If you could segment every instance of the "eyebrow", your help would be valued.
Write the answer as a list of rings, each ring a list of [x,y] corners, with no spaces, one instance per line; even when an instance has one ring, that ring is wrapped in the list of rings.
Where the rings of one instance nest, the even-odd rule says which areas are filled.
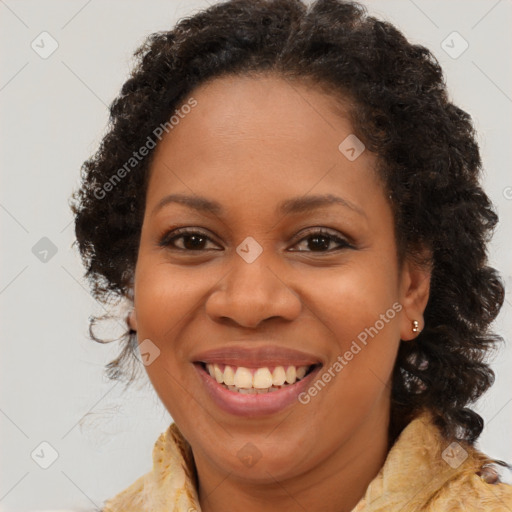
[[[306,195],[288,199],[280,203],[276,208],[276,212],[285,215],[300,213],[317,209],[323,207],[337,204],[350,209],[362,216],[366,217],[366,213],[361,208],[349,201],[341,197],[331,194],[324,194],[322,195]],[[224,210],[220,203],[201,196],[192,196],[181,194],[171,194],[161,199],[152,211],[152,215],[167,205],[173,203],[181,204],[193,209],[203,212],[221,216]]]

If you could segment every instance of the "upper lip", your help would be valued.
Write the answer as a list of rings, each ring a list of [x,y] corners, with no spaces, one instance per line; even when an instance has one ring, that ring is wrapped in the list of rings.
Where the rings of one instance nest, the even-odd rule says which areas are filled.
[[[308,366],[322,363],[321,359],[311,354],[293,349],[271,345],[252,346],[248,348],[246,341],[244,345],[235,345],[222,347],[208,350],[195,354],[192,359],[195,362],[226,364],[234,366],[260,367],[285,365],[304,366]]]

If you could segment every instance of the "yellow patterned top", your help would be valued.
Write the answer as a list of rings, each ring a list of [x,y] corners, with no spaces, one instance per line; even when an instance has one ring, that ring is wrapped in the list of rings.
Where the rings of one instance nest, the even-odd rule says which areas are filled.
[[[496,480],[496,473],[488,466],[483,466],[491,460],[474,447],[457,443],[450,444],[441,435],[428,412],[424,412],[407,425],[390,450],[383,466],[368,486],[364,496],[351,512],[445,512],[468,511],[512,512],[512,485]],[[191,448],[176,425],[172,423],[166,431],[160,435],[153,449],[153,470],[137,479],[132,485],[106,502],[102,512],[201,512],[197,492],[197,475]]]

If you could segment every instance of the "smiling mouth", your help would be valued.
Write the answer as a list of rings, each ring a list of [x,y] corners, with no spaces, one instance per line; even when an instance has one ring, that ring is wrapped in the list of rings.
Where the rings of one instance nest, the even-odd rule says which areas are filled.
[[[262,394],[274,392],[293,385],[307,376],[316,368],[322,365],[319,363],[306,366],[283,365],[252,368],[224,364],[197,362],[203,369],[207,373],[219,384],[226,389],[235,393],[246,394]]]

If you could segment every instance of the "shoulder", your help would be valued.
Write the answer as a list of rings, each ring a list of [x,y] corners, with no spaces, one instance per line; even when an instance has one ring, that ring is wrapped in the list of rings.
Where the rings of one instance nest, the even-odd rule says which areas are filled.
[[[495,512],[512,512],[512,486],[507,480],[507,465],[494,460],[477,449],[474,445],[458,440],[447,440],[432,420],[432,414],[425,412],[410,422],[402,432],[392,447],[379,474],[369,486],[359,510],[369,510],[377,512],[399,509],[403,512],[443,512],[454,511],[479,512],[483,510]]]
[[[436,428],[436,449],[437,457],[443,460],[446,477],[446,482],[440,487],[438,495],[432,501],[432,508],[427,510],[449,510],[455,506],[455,510],[479,511],[488,510],[495,512],[512,512],[512,466],[503,461],[494,459],[478,449],[476,445],[463,442],[446,440]]]
[[[496,512],[512,512],[512,485],[500,479],[510,469],[501,468],[488,457],[477,450],[469,448],[468,460],[460,470],[453,473],[433,498],[426,511],[451,510],[462,510],[474,512],[485,510]]]
[[[128,487],[106,502],[101,512],[162,512],[170,510],[199,510],[198,500],[196,491],[195,468],[189,444],[183,436],[175,423],[172,423],[166,431],[160,435],[153,448],[153,467],[151,471],[140,477]]]
[[[485,510],[496,512],[512,512],[512,496],[511,473],[512,467],[504,462],[493,459],[472,445],[459,441],[448,441],[437,431],[435,436],[436,441],[432,451],[439,464],[434,463],[433,467],[438,471],[444,481],[429,499],[425,512],[430,512],[447,510],[462,510],[474,512]]]

